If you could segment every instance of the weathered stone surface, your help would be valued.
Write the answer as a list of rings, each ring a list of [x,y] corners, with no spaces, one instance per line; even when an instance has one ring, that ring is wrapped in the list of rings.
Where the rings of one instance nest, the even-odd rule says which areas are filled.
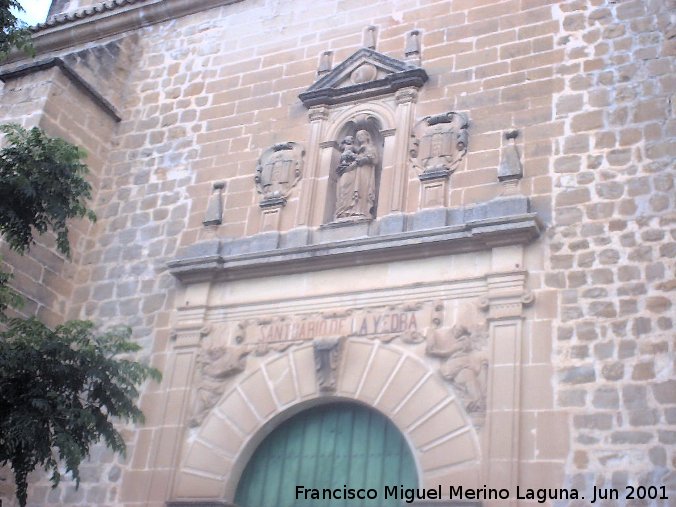
[[[439,296],[446,301],[473,298],[484,290],[481,270],[496,241],[528,246],[497,255],[495,269],[524,269],[536,303],[523,314],[523,379],[538,387],[523,398],[520,478],[546,477],[541,487],[575,486],[645,484],[674,472],[671,425],[676,424],[673,394],[673,259],[676,254],[673,189],[673,31],[666,2],[540,2],[423,2],[396,13],[393,5],[342,2],[334,16],[320,3],[276,2],[273,11],[243,3],[170,1],[106,3],[102,8],[59,20],[37,33],[38,60],[59,55],[118,110],[121,121],[100,120],[100,108],[58,68],[44,69],[7,82],[1,91],[0,120],[40,125],[83,146],[90,154],[98,223],[91,228],[73,225],[73,263],[51,254],[49,244],[35,246],[26,260],[11,259],[20,286],[31,299],[25,309],[58,324],[65,316],[132,324],[146,356],[164,366],[173,349],[171,336],[182,291],[239,272],[211,289],[228,304],[205,310],[212,319],[239,312],[238,296],[248,290],[266,298],[281,278],[293,290],[310,283],[303,275],[361,268],[360,279],[310,287],[328,299],[349,295],[361,283],[356,299],[371,293],[369,283],[416,284],[427,260],[443,254],[449,262],[435,266],[440,280],[474,280],[473,288],[449,289]],[[376,27],[367,45],[396,60],[407,53],[406,60],[374,77],[376,81],[422,66],[431,76],[426,83],[419,69],[405,76],[420,92],[399,88],[396,95],[363,113],[381,115],[383,161],[375,220],[352,228],[320,229],[333,192],[328,157],[310,156],[329,129],[341,136],[335,119],[349,108],[359,109],[378,93],[403,83],[369,84],[367,51],[342,75],[326,52],[334,49],[336,59],[359,53],[365,18]],[[133,454],[127,464],[93,456],[101,482],[82,482],[82,496],[73,496],[67,484],[52,492],[41,478],[34,487],[37,504],[65,505],[65,498],[87,505],[165,504],[166,454],[138,434],[165,431],[155,413],[143,430],[128,430]],[[419,216],[420,183],[399,135],[406,118],[420,119],[451,108],[471,118],[467,148],[443,192],[448,205]],[[307,164],[271,232],[259,206],[252,177],[260,151],[284,139],[296,139],[307,150]],[[516,200],[504,195],[497,178],[501,160],[516,170],[502,132],[519,128],[518,160],[523,169]],[[534,438],[536,421],[545,420],[561,408],[570,437],[557,452]],[[321,76],[334,78],[323,91],[339,94],[336,107],[305,109],[296,97],[314,81],[319,60]],[[184,287],[166,272],[166,260],[191,259],[204,268]],[[214,182],[223,181],[221,225],[202,226]],[[523,237],[517,218],[534,210],[546,227],[542,236],[533,216]],[[55,3],[70,12],[95,3],[91,0]],[[248,286],[242,279],[258,277],[261,284]],[[195,308],[195,327],[205,323]],[[546,362],[548,372],[532,374]],[[256,302],[274,309],[278,302]]]
[[[560,379],[562,383],[571,384],[581,384],[593,382],[596,380],[596,374],[594,368],[591,366],[580,366],[563,370],[561,373]]]
[[[667,381],[653,384],[651,386],[653,395],[658,402],[662,404],[676,404],[676,380],[669,380]]]

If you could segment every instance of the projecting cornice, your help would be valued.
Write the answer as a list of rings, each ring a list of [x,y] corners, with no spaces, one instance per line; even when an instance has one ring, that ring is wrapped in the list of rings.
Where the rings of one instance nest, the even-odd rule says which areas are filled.
[[[87,43],[122,33],[139,29],[151,25],[217,7],[241,2],[241,0],[110,0],[88,8],[66,14],[56,15],[47,21],[31,28],[33,45],[38,55]],[[24,53],[16,51],[11,54],[5,63],[11,63],[25,58]]]
[[[264,233],[246,238],[207,242],[189,246],[179,257],[168,263],[169,271],[185,284],[210,280],[235,280],[395,261],[426,258],[435,256],[484,250],[496,247],[529,243],[537,238],[543,228],[535,212],[530,212],[527,198],[519,196],[498,199],[466,208],[441,208],[426,210],[410,215],[391,215],[376,221],[366,221],[343,226],[330,223],[315,230],[299,229],[284,233]]]

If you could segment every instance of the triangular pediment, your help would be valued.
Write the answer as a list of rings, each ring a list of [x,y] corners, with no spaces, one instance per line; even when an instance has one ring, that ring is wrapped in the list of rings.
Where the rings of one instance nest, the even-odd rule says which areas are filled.
[[[419,88],[427,81],[428,77],[424,69],[403,61],[390,57],[371,49],[363,48],[353,54],[318,80],[299,96],[306,107],[336,104],[376,96],[391,94],[401,88],[413,86]]]

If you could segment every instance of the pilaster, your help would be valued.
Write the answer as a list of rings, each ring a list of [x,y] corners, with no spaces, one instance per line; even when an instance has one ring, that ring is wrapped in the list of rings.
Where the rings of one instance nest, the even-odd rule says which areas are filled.
[[[487,294],[480,302],[480,306],[487,314],[490,337],[490,362],[492,366],[489,377],[487,422],[484,435],[484,481],[492,488],[505,488],[514,492],[519,480],[522,352],[524,307],[533,302],[533,295],[525,287],[526,271],[498,271],[486,275]],[[518,500],[513,497],[507,503],[511,506],[518,506]],[[506,254],[494,248],[493,256],[498,256]],[[521,265],[520,259],[512,259],[514,265]],[[485,505],[498,505],[488,500]],[[504,261],[494,261],[494,267]],[[505,505],[505,500],[499,500],[499,505]]]
[[[299,226],[307,226],[311,225],[312,215],[312,211],[316,206],[316,202],[323,202],[317,200],[316,194],[317,190],[317,185],[316,180],[318,172],[318,168],[321,167],[323,151],[324,151],[320,145],[322,139],[329,113],[328,108],[323,106],[317,106],[310,108],[308,115],[311,124],[310,129],[310,136],[308,144],[306,172],[301,184],[300,199],[296,223]]]
[[[163,408],[160,420],[160,426],[155,432],[155,437],[151,443],[149,465],[151,471],[146,500],[148,503],[162,501],[171,497],[171,493],[174,488],[175,473],[179,463],[185,435],[197,358],[202,340],[209,330],[205,325],[205,318],[210,285],[207,281],[189,286],[183,297],[183,306],[179,309],[163,384]]]
[[[407,87],[399,90],[395,93],[396,109],[395,113],[396,123],[396,138],[394,156],[394,174],[393,187],[390,207],[389,212],[401,212],[405,211],[408,176],[409,144],[409,140],[412,129],[414,108],[418,97],[418,90],[414,87]]]

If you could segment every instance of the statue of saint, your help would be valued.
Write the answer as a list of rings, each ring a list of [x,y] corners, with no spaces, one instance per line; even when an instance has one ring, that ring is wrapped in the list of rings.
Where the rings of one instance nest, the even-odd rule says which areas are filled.
[[[341,155],[339,164],[336,171],[338,177],[336,193],[336,204],[335,219],[366,218],[374,218],[375,212],[375,200],[376,196],[375,181],[376,166],[378,162],[378,152],[371,139],[369,132],[365,130],[359,130],[354,137],[346,136],[341,143]]]

